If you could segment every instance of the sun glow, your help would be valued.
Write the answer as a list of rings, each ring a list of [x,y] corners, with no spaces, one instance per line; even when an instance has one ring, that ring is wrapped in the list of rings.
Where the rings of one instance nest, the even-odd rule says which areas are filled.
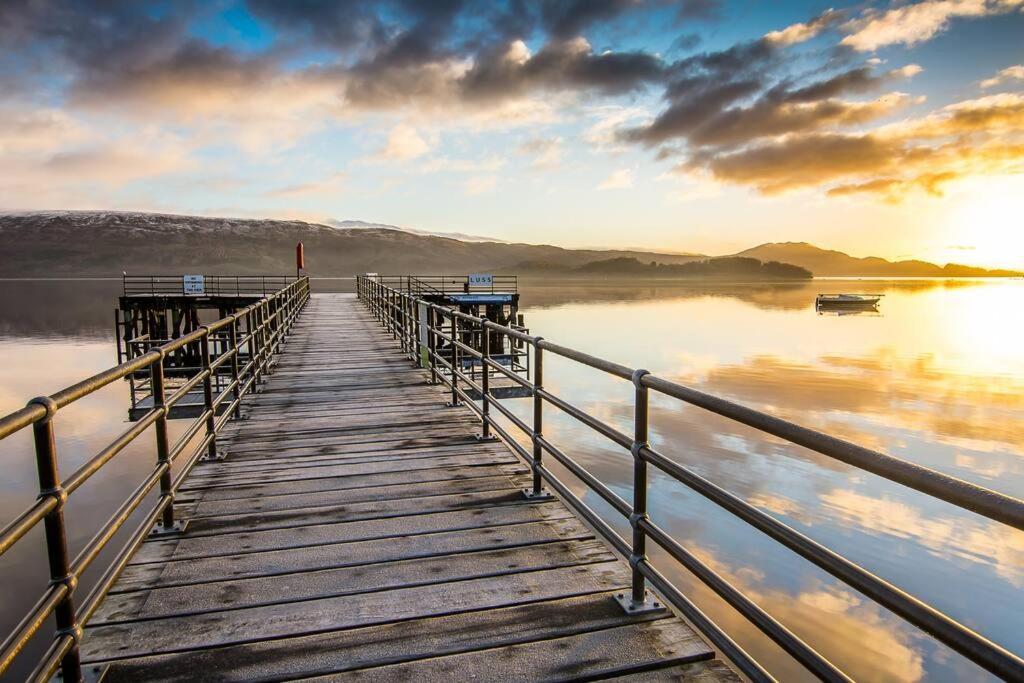
[[[943,260],[947,261],[1024,270],[1024,175],[1004,175],[972,178],[960,184],[950,198],[953,207],[945,221],[946,244],[942,248]]]

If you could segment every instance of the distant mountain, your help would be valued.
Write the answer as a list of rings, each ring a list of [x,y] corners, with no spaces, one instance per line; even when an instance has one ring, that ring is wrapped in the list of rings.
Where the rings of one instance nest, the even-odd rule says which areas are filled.
[[[489,242],[472,242],[362,223],[361,227],[340,227],[297,221],[204,217],[150,213],[99,211],[51,211],[0,214],[0,277],[95,276],[118,276],[123,270],[133,274],[190,272],[242,274],[293,273],[295,242],[305,243],[307,273],[316,276],[346,276],[361,272],[404,273],[500,272],[525,274],[524,263],[551,264],[568,270],[596,260],[623,257],[666,263],[683,263],[705,257],[618,250],[571,250],[553,246]]]
[[[336,228],[349,229],[379,229],[396,230],[417,235],[444,237],[465,242],[488,242],[509,243],[506,241],[493,238],[456,232],[429,231],[391,225],[367,222],[359,220],[328,220],[327,224]]]
[[[307,272],[315,276],[346,276],[361,272],[412,273],[493,272],[527,274],[567,274],[591,262],[613,259],[637,259],[640,263],[681,264],[710,259],[706,255],[662,253],[633,250],[570,249],[553,246],[486,241],[478,237],[457,238],[357,221],[337,221],[333,226],[299,221],[202,217],[181,215],[114,211],[48,211],[0,214],[0,277],[117,276],[124,270],[134,274],[195,272],[241,274],[293,273],[294,244],[301,241],[305,244]],[[817,275],[856,276],[944,276],[1021,275],[1007,271],[995,271],[952,265],[943,267],[918,261],[891,262],[876,258],[859,259],[840,252],[823,250],[805,243],[765,244],[732,256],[797,265]]]
[[[786,242],[782,243],[768,243],[740,252],[734,256],[755,258],[762,261],[778,261],[797,265],[812,271],[816,276],[893,277],[992,277],[1020,276],[1024,273],[1007,270],[993,270],[958,264],[949,264],[942,266],[919,260],[890,261],[876,257],[857,258],[840,251],[822,249],[805,242]]]

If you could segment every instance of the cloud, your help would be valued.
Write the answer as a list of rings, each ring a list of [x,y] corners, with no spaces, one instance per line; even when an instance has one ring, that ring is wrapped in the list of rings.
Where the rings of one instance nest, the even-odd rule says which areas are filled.
[[[979,17],[1003,14],[1015,11],[1024,6],[1024,0],[924,0],[923,2],[913,3],[883,11],[869,9],[860,17],[850,22],[845,28],[848,34],[842,39],[841,44],[858,51],[874,51],[881,47],[896,44],[911,46],[930,39],[939,33],[946,30],[953,19],[963,17]]]
[[[615,171],[597,186],[597,190],[605,190],[624,189],[631,188],[634,183],[634,169],[624,168]]]
[[[421,156],[427,153],[431,148],[430,144],[419,134],[415,128],[406,124],[398,124],[390,131],[387,141],[383,148],[377,153],[376,157],[382,160],[395,161],[407,161]]]
[[[755,79],[735,81],[718,84],[708,82],[700,85],[701,91],[696,99],[682,98],[672,104],[647,126],[625,130],[621,133],[626,139],[650,145],[663,143],[676,138],[683,138],[692,146],[735,146],[764,137],[796,132],[812,131],[827,127],[856,125],[887,115],[913,100],[902,93],[894,93],[870,103],[852,102],[834,99],[841,95],[866,93],[892,81],[910,77],[920,72],[919,65],[908,66],[877,75],[868,66],[852,69],[829,78],[798,87],[783,82],[766,90],[750,106],[729,106],[734,102],[752,95],[763,88],[761,82]]]
[[[488,193],[494,190],[497,185],[497,176],[491,175],[486,176],[479,176],[473,177],[463,182],[462,186],[465,194],[472,196]]]
[[[343,184],[348,178],[348,174],[344,172],[337,172],[323,179],[309,182],[296,184],[273,189],[266,192],[265,196],[278,198],[283,197],[287,198],[329,194],[336,194],[342,190]]]
[[[807,41],[815,37],[825,30],[839,23],[846,15],[842,12],[829,9],[805,23],[797,23],[780,30],[772,31],[764,35],[765,40],[775,45],[786,46]]]
[[[560,164],[563,151],[563,140],[560,136],[553,138],[532,138],[519,145],[518,149],[519,153],[532,157],[531,166],[537,169],[548,169],[556,167]]]
[[[993,77],[981,81],[980,87],[984,89],[992,88],[1007,82],[1024,80],[1024,65],[1015,65],[1006,68],[1000,71]]]

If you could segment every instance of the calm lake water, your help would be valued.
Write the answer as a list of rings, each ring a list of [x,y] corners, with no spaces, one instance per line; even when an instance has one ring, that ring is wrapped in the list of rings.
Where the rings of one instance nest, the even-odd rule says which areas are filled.
[[[660,375],[805,425],[1020,497],[1024,495],[1024,281],[818,281],[793,285],[634,285],[522,282],[522,307],[530,330],[551,340]],[[1024,653],[1024,534],[701,410],[652,394],[652,442],[662,452],[1017,653]],[[986,673],[679,484],[651,472],[651,516],[676,538],[855,678],[866,680],[987,680]],[[0,282],[0,414],[15,410],[32,396],[49,393],[114,363],[113,312],[121,281],[25,282]],[[60,413],[57,424],[62,473],[67,474],[126,427],[127,387],[119,383]],[[70,502],[68,515],[73,548],[77,550],[153,466],[151,440],[143,440],[80,490]],[[632,385],[548,354],[545,367],[547,388],[628,433],[632,427]],[[553,409],[545,413],[548,435],[627,500],[631,497],[631,461],[628,454]],[[46,564],[40,533],[0,559],[0,634],[7,634],[46,584]],[[796,666],[682,570],[666,572],[730,633],[784,681],[801,679]],[[0,442],[0,525],[7,522],[34,500],[35,469],[27,433]],[[873,291],[886,294],[878,315],[817,315],[812,304],[816,292]],[[313,281],[314,290],[338,289],[345,281]],[[595,495],[584,500],[615,518]],[[514,409],[525,417],[529,403],[513,400]]]

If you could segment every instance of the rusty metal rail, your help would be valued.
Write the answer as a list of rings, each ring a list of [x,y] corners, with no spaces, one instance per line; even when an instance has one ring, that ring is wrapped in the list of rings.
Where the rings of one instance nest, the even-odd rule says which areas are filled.
[[[59,667],[64,682],[83,680],[78,648],[83,628],[146,536],[180,533],[181,525],[174,518],[174,496],[186,476],[200,457],[217,457],[216,436],[227,421],[235,417],[245,396],[256,389],[309,296],[309,280],[304,277],[284,285],[281,289],[232,314],[51,395],[32,399],[24,408],[0,418],[0,440],[30,426],[33,432],[40,491],[37,501],[0,531],[0,555],[4,554],[42,521],[51,576],[49,584],[36,604],[0,645],[0,675],[7,671],[17,656],[53,615],[57,626],[52,642],[28,680],[47,682]],[[154,408],[65,479],[59,476],[54,421],[61,409],[131,374],[148,368],[154,396]],[[69,496],[152,426],[155,434],[155,467],[73,559],[69,552],[63,510]],[[81,577],[151,492],[158,487],[159,497],[81,604],[74,599]],[[166,355],[189,344],[198,346],[203,367],[170,395],[166,395],[163,366]],[[171,407],[202,383],[205,408],[173,445],[168,440],[167,418]],[[224,365],[230,366],[231,381],[216,400],[213,395],[211,377]],[[211,340],[221,341],[225,350],[214,358],[210,352]],[[240,364],[239,356],[243,347],[249,355],[246,364]],[[218,418],[218,407],[230,398],[230,402]],[[180,465],[176,477],[171,474],[174,465]],[[203,435],[197,445],[192,443],[202,431]]]
[[[282,290],[297,279],[293,276],[275,275],[203,275],[204,295],[215,296],[264,297]],[[180,295],[184,293],[185,279],[183,275],[133,275],[123,274],[122,279],[124,296],[151,296]]]
[[[376,277],[357,277],[357,295],[415,362],[424,351],[431,379],[451,388],[451,405],[465,405],[481,420],[481,439],[495,432],[533,469],[532,487],[524,492],[529,498],[546,496],[545,483],[562,497],[620,553],[628,559],[633,570],[631,595],[622,597],[625,610],[643,610],[648,603],[647,581],[704,633],[713,644],[753,681],[771,681],[771,675],[664,576],[647,555],[647,540],[654,542],[820,680],[847,682],[850,678],[690,551],[650,518],[647,508],[648,465],[683,484],[992,673],[1008,680],[1024,680],[1024,659],[768,514],[654,449],[648,441],[648,408],[650,391],[691,404],[1012,527],[1024,531],[1024,501],[880,452],[874,451],[650,374],[647,370],[626,367],[417,297],[407,290],[395,289]],[[634,390],[634,433],[627,435],[544,388],[543,359],[548,352],[632,383]],[[633,500],[625,501],[543,434],[543,404],[554,406],[632,454]],[[534,376],[530,382],[490,359],[486,343],[478,350],[464,341],[485,330],[499,331],[528,345],[534,352]],[[532,425],[516,415],[488,392],[489,371],[477,382],[462,371],[462,358],[466,356],[532,390]],[[629,521],[633,535],[627,540],[569,489],[543,462],[550,455]],[[529,450],[490,415],[493,407],[528,438]],[[482,397],[478,407],[463,387],[474,388]]]

